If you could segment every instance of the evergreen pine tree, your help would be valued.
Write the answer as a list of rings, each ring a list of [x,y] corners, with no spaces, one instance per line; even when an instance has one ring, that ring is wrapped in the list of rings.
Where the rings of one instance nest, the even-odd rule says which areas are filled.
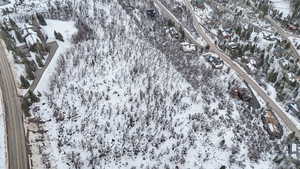
[[[268,75],[268,81],[272,82],[272,83],[276,82],[278,74],[277,71],[276,73],[274,69],[273,71],[271,71]]]
[[[22,88],[28,89],[30,85],[27,79],[25,79],[25,78],[22,74],[20,78],[21,82]]]
[[[12,28],[17,29],[18,27],[14,20],[13,21],[10,17],[9,20],[9,21]]]
[[[28,92],[28,96],[33,104],[34,101],[35,102],[39,102],[40,100],[30,89]]]
[[[27,64],[25,64],[26,74],[27,72],[27,78],[30,80],[34,80],[35,77],[32,69],[30,68],[32,67]]]
[[[25,40],[21,33],[20,34],[19,30],[15,30],[15,33],[17,38],[20,43],[26,42],[25,41]]]
[[[64,40],[62,34],[58,32],[54,31],[54,34],[56,39],[61,41],[64,42]]]
[[[47,24],[43,16],[43,15],[36,13],[37,18],[40,24],[44,26],[48,25]]]
[[[287,42],[285,47],[286,49],[290,49],[291,45],[290,42]]]
[[[31,104],[30,103],[27,98],[23,98],[22,102],[21,107],[25,114],[25,116],[28,116],[26,117],[30,116],[30,113],[29,112]]]
[[[37,55],[36,57],[36,61],[39,67],[43,67],[44,66],[41,56]]]

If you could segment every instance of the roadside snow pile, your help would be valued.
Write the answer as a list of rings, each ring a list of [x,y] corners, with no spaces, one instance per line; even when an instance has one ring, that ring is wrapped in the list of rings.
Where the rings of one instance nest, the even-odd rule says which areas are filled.
[[[2,99],[2,93],[0,90],[0,162],[0,169],[7,169],[7,154],[6,139],[6,135],[5,118],[5,114]]]

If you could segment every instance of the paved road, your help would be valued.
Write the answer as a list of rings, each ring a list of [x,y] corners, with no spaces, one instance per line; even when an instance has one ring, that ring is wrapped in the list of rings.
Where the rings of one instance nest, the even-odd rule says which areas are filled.
[[[290,130],[295,132],[296,136],[300,138],[300,131],[294,123],[287,115],[278,105],[274,100],[270,98],[267,94],[251,76],[243,69],[236,63],[233,61],[231,59],[228,55],[217,46],[214,43],[207,35],[203,30],[192,8],[191,4],[187,1],[185,1],[187,6],[191,11],[193,16],[193,19],[199,24],[195,25],[197,30],[199,31],[198,33],[206,40],[209,45],[210,43],[210,50],[215,53],[219,55],[232,69],[236,71],[240,78],[246,81],[254,90],[268,105],[281,119],[289,129]]]
[[[231,9],[229,9],[225,7],[221,4],[218,3],[213,0],[209,0],[210,3],[214,6],[215,6],[224,11],[231,14],[232,15],[236,15],[236,13]],[[273,33],[273,31],[271,30],[266,29],[256,25],[251,22],[251,20],[244,20],[242,17],[242,20],[239,16],[238,21],[250,24],[251,25],[255,28],[260,30],[261,31],[270,32],[268,33]],[[248,14],[243,14],[246,15]],[[248,16],[249,18],[249,15]]]
[[[20,106],[20,101],[17,95],[17,89],[15,83],[14,77],[8,61],[7,55],[7,50],[3,40],[0,39],[0,77],[1,75],[0,83],[3,95],[3,98],[6,116],[7,137],[8,159],[8,163],[9,169],[29,169],[29,163],[26,148],[25,132],[24,128],[23,117],[23,113]]]
[[[284,40],[286,40],[291,43],[291,49],[293,53],[294,57],[298,58],[300,62],[300,55],[292,41],[288,38],[292,36],[299,38],[300,38],[300,36],[299,35],[295,35],[291,33],[285,31],[271,16],[267,15],[264,18],[272,25],[273,29],[279,33]],[[253,23],[246,21],[247,22],[253,26],[261,30],[262,31],[264,31],[272,33],[272,31],[262,28],[253,24]],[[233,11],[222,6],[220,6],[221,9],[229,13],[234,14]],[[258,10],[253,4],[255,4],[251,1],[252,2],[251,7]],[[213,1],[211,0],[209,1],[215,5],[218,5]]]
[[[210,51],[215,53],[219,55],[238,75],[241,79],[245,80],[253,89],[269,106],[281,119],[289,129],[289,130],[294,131],[296,136],[300,138],[300,132],[296,125],[290,120],[285,112],[278,106],[274,100],[270,98],[267,94],[246,71],[242,68],[236,63],[218,47],[214,44],[213,40],[207,35],[199,22],[190,3],[186,0],[185,2],[188,9],[191,11],[194,22],[194,26],[198,32],[202,37],[210,46]],[[175,17],[170,17],[168,16],[173,14],[166,8],[161,4],[159,0],[154,0],[154,1],[160,9],[160,10],[164,10],[165,13],[168,13],[167,17],[171,19]]]

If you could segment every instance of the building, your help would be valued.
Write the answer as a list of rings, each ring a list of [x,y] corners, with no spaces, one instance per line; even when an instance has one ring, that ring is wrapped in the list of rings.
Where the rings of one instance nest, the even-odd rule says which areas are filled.
[[[291,24],[290,24],[288,25],[288,29],[292,31],[300,29],[296,26]]]
[[[170,35],[171,38],[179,39],[181,36],[179,32],[177,31],[175,27],[171,27],[165,31]]]
[[[239,99],[243,101],[249,102],[252,98],[250,92],[245,88],[233,87],[235,88],[232,88],[230,93],[232,97]]]
[[[266,131],[267,131],[270,136],[270,139],[280,139],[282,137],[283,133],[283,129],[277,118],[271,110],[266,110],[263,114],[262,116],[263,126]]]
[[[208,55],[203,56],[205,57],[206,61],[210,63],[211,64],[213,68],[218,69],[222,69],[224,65],[223,59],[222,61],[218,56]]]
[[[193,52],[197,50],[197,48],[195,44],[193,44],[186,42],[182,42],[181,45],[181,49],[185,52]]]
[[[263,33],[263,37],[265,40],[272,41],[279,40],[275,37],[270,35],[264,35]]]
[[[223,37],[226,39],[231,39],[232,35],[233,37],[233,32],[231,28],[227,28],[223,30],[225,31],[222,32]]]

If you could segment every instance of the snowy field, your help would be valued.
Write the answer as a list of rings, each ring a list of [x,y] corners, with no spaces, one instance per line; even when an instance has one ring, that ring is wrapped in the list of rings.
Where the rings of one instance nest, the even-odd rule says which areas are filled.
[[[5,114],[3,106],[2,95],[1,90],[0,93],[0,169],[7,169],[7,157],[6,140],[6,135],[5,118]]]
[[[66,50],[67,49],[71,47],[71,39],[72,35],[76,33],[76,29],[73,21],[67,21],[51,20],[47,19],[49,20],[46,20],[47,24],[48,25],[43,27],[43,28],[45,32],[48,36],[48,42],[55,41],[54,32],[55,31],[62,33],[64,37],[65,42],[57,41],[59,47],[58,48],[54,56],[53,57],[51,62],[44,73],[42,78],[36,89],[36,91],[42,91],[49,85],[48,82],[50,81],[49,78],[55,71],[57,65],[56,64],[59,58]]]

